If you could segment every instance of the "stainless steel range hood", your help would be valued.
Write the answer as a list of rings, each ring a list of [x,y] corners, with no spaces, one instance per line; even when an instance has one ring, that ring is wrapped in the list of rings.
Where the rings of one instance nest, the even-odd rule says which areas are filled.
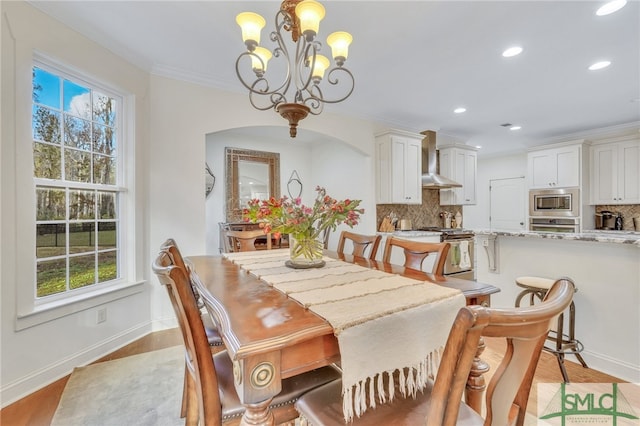
[[[422,142],[422,172],[421,179],[423,188],[441,189],[462,187],[462,185],[450,179],[438,174],[437,163],[436,138],[436,131],[427,130],[420,133],[424,135]]]

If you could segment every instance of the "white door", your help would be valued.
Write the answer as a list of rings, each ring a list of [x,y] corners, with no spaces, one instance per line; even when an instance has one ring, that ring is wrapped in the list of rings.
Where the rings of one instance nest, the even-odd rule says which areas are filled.
[[[526,222],[526,200],[525,181],[524,177],[519,177],[515,178],[510,178],[490,180],[490,226],[491,230],[498,230],[519,231],[527,229]]]

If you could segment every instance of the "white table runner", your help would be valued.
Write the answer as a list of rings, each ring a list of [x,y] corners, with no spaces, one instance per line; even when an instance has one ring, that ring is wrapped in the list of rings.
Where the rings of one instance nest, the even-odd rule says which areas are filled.
[[[290,257],[288,248],[267,251],[230,253],[224,256],[252,274],[286,294],[330,323],[338,340],[341,355],[343,406],[345,421],[361,415],[367,408],[393,399],[395,385],[392,373],[399,372],[399,388],[403,395],[413,395],[424,388],[430,376],[435,375],[441,353],[458,310],[465,305],[465,297],[460,291],[430,283],[404,277],[325,257],[326,266],[314,269],[290,269],[283,264]]]

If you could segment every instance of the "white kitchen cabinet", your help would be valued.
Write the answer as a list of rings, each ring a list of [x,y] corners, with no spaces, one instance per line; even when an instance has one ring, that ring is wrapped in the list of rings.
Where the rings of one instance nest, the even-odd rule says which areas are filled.
[[[476,204],[476,186],[477,164],[477,151],[463,147],[444,147],[439,149],[439,155],[440,165],[439,174],[462,184],[461,188],[440,189],[440,205],[472,205]]]
[[[591,175],[591,204],[640,204],[640,140],[615,143],[610,143],[592,146],[590,151]]]
[[[530,188],[553,188],[576,187],[580,186],[581,180],[581,161],[582,149],[580,145],[570,145],[566,146],[534,151],[528,154],[528,171]]]
[[[376,135],[377,177],[377,204],[422,204],[421,174],[421,138],[417,135],[397,131]]]

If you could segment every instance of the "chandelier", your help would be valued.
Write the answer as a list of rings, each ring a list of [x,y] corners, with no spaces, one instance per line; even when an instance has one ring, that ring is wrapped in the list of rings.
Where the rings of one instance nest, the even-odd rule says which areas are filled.
[[[272,51],[260,45],[261,31],[265,24],[264,17],[252,12],[244,12],[237,15],[236,21],[242,30],[242,37],[247,49],[236,59],[236,73],[240,81],[249,91],[249,98],[252,106],[259,110],[273,109],[289,122],[291,138],[296,137],[298,122],[310,114],[317,115],[321,113],[325,103],[338,103],[349,97],[353,91],[354,81],[352,73],[344,67],[352,37],[349,33],[341,31],[330,34],[327,39],[327,43],[331,48],[335,65],[327,73],[330,63],[328,58],[318,53],[323,45],[316,40],[320,21],[324,18],[325,9],[319,2],[312,0],[284,0],[275,18],[275,30],[270,33],[270,40],[276,44]],[[271,84],[267,78],[267,63],[272,57],[284,59],[282,82],[276,86]],[[321,85],[324,79],[326,89],[331,88],[333,97],[329,99],[325,98]],[[287,46],[283,30],[289,32],[293,42],[292,51]]]

